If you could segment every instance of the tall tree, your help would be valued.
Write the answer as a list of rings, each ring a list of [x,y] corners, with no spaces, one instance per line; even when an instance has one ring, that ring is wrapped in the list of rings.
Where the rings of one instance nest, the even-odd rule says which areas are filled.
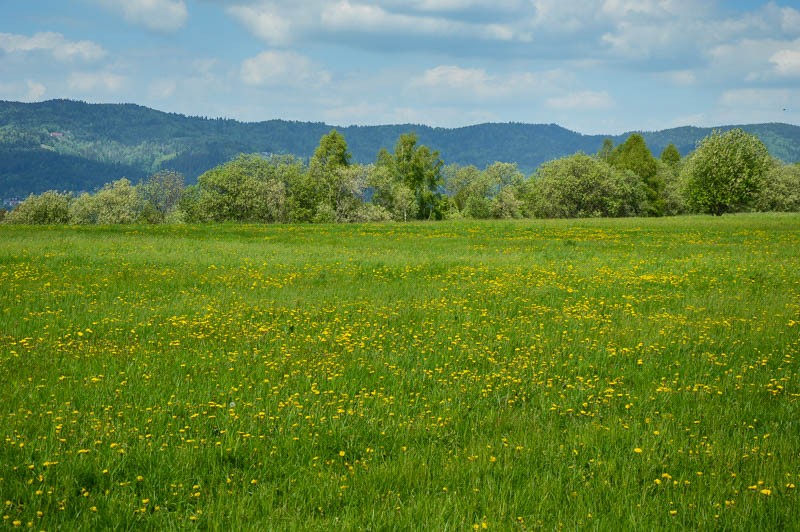
[[[614,144],[612,138],[605,138],[600,149],[597,154],[597,157],[601,160],[608,162],[613,152],[614,148]]]
[[[646,208],[646,214],[653,216],[663,215],[664,211],[663,197],[664,183],[658,173],[658,166],[642,135],[635,133],[629,136],[624,143],[616,147],[611,154],[608,160],[613,166],[621,170],[628,170],[639,176],[646,188],[648,204]]]
[[[670,143],[664,149],[660,155],[660,160],[672,169],[677,170],[679,165],[681,161],[681,157],[680,153],[677,148],[674,144]]]
[[[339,133],[336,129],[332,129],[328,134],[322,136],[309,165],[313,169],[321,169],[325,171],[341,167],[345,167],[350,164],[351,156],[347,143],[343,135]]]
[[[289,183],[289,207],[290,217],[293,222],[327,222],[348,221],[363,202],[361,196],[361,191],[366,180],[366,172],[362,167],[350,167],[351,156],[346,140],[337,130],[333,129],[322,137],[310,161],[308,171],[299,175]]]
[[[691,206],[700,211],[718,216],[744,207],[754,198],[761,188],[764,177],[772,166],[772,161],[766,146],[755,136],[747,133],[741,129],[737,128],[724,132],[716,130],[703,139],[685,164],[682,172],[686,185],[685,193]]]
[[[443,163],[439,156],[438,151],[432,151],[426,146],[417,144],[417,136],[413,133],[408,133],[400,136],[395,146],[394,154],[390,154],[383,148],[378,155],[377,165],[387,168],[394,179],[403,183],[413,194],[418,207],[416,216],[420,219],[441,219],[444,214],[444,205],[439,188],[442,182],[441,174]]]

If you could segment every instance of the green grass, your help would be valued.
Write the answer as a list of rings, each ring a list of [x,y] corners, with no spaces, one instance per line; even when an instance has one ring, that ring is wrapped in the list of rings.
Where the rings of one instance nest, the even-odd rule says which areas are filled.
[[[403,529],[431,530],[573,528],[622,529],[788,529],[798,526],[800,471],[800,215],[741,215],[650,219],[317,226],[0,227],[0,526],[94,530],[109,527],[324,530]]]

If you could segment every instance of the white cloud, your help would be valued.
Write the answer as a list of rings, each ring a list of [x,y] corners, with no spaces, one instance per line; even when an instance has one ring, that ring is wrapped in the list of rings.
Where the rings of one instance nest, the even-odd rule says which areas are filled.
[[[294,52],[278,51],[266,51],[254,57],[244,60],[241,67],[241,79],[246,84],[254,86],[272,86],[307,87],[311,88],[326,84],[330,81],[330,74],[314,65],[310,59]]]
[[[409,88],[425,91],[429,94],[436,93],[446,100],[463,99],[502,99],[512,95],[551,92],[571,81],[572,76],[561,70],[554,70],[534,73],[528,72],[515,72],[500,74],[490,74],[483,68],[464,68],[453,65],[441,65],[425,71],[421,76],[413,78],[409,83]]]
[[[781,75],[788,76],[800,76],[800,49],[781,49],[770,57],[770,61],[774,66],[776,72]]]
[[[479,69],[461,68],[457,66],[447,65],[443,65],[428,70],[420,77],[412,81],[412,86],[424,88],[429,87],[452,89],[469,89],[481,91],[485,89],[492,81],[484,69]]]
[[[253,35],[271,45],[284,45],[289,43],[295,30],[293,22],[281,14],[279,8],[270,3],[266,3],[256,6],[244,5],[232,6],[226,11],[247,28]]]
[[[183,0],[96,0],[99,4],[119,13],[130,23],[141,26],[153,31],[162,32],[174,32],[181,28],[185,23],[188,17],[188,10]]]
[[[511,11],[519,9],[524,3],[519,0],[413,0],[407,3],[420,11],[441,12],[454,12],[465,11],[475,9],[488,9],[496,11]]]
[[[607,92],[582,91],[568,94],[564,96],[549,98],[546,102],[548,107],[561,110],[600,110],[610,108],[614,106],[614,101]]]
[[[71,61],[77,59],[88,61],[95,61],[105,56],[107,52],[100,46],[90,41],[70,41],[61,34],[52,32],[42,32],[29,37],[24,35],[5,33],[0,33],[0,49],[7,53],[24,53],[42,51],[49,53],[59,61]]]
[[[321,14],[321,24],[324,29],[339,32],[348,32],[378,34],[394,34],[427,35],[439,38],[472,36],[483,40],[511,41],[518,35],[509,25],[494,23],[474,24],[444,17],[437,17],[424,15],[396,13],[375,5],[352,3],[348,0],[342,0],[335,4],[327,6]],[[524,34],[520,38],[527,38]]]
[[[800,34],[800,11],[788,7],[781,9],[781,26],[784,31],[796,34]]]
[[[709,66],[713,71],[713,78],[719,80],[727,78],[750,82],[758,82],[775,80],[776,76],[793,76],[800,73],[800,40],[790,41],[777,40],[771,39],[743,39],[737,42],[721,44],[711,49],[708,53],[710,62]]]
[[[28,79],[23,82],[19,81],[8,83],[4,83],[0,82],[0,99],[28,102],[40,101],[47,91],[47,88],[42,84],[32,80]]]
[[[24,101],[39,101],[46,92],[47,91],[46,87],[42,84],[31,80],[26,80],[26,83],[28,90],[24,98]]]
[[[67,84],[68,88],[80,92],[100,91],[103,92],[116,92],[123,88],[125,80],[122,76],[107,72],[75,72],[68,77]]]
[[[343,0],[328,2],[317,0],[282,2],[268,0],[246,3],[237,3],[227,8],[227,13],[245,27],[250,33],[271,46],[287,46],[294,42],[306,39],[341,42],[372,49],[375,38],[383,39],[406,35],[424,36],[446,45],[453,39],[508,42],[513,41],[528,42],[531,32],[518,30],[511,24],[489,17],[460,17],[452,13],[471,8],[484,8],[483,14],[492,13],[489,0],[424,0],[414,3],[392,1],[370,2]],[[508,8],[517,7],[518,1],[510,0]],[[501,11],[507,19],[510,11]],[[416,43],[409,41],[410,47]]]

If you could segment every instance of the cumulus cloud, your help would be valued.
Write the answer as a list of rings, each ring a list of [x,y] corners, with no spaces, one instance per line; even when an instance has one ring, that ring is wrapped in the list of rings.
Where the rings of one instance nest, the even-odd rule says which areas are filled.
[[[289,43],[296,28],[292,21],[281,13],[278,7],[270,3],[265,3],[257,6],[251,5],[239,5],[230,7],[227,12],[243,25],[256,37],[271,45],[284,45]]]
[[[769,39],[743,39],[736,42],[721,44],[708,51],[709,67],[712,71],[715,79],[721,80],[727,78],[750,82],[768,82],[784,77],[797,76],[799,68],[797,63],[800,52],[800,40],[786,41]]]
[[[241,67],[241,79],[246,84],[254,86],[261,86],[317,87],[330,82],[330,74],[314,65],[310,59],[297,53],[285,51],[266,51],[254,57],[244,60]]]
[[[800,47],[797,49],[782,49],[776,52],[770,57],[770,61],[774,66],[775,71],[779,74],[785,76],[800,76]]]
[[[50,54],[59,61],[70,61],[78,59],[86,61],[94,61],[100,59],[106,55],[105,50],[97,44],[90,41],[73,41],[66,39],[61,33],[43,32],[29,36],[7,33],[0,33],[0,49],[9,54],[42,51]]]
[[[188,17],[188,10],[184,0],[95,0],[101,5],[122,15],[129,23],[141,26],[156,32],[173,32],[183,27]]]
[[[564,110],[598,110],[610,108],[614,106],[614,101],[607,92],[582,91],[567,94],[563,96],[555,97],[547,99],[547,106],[553,109]]]

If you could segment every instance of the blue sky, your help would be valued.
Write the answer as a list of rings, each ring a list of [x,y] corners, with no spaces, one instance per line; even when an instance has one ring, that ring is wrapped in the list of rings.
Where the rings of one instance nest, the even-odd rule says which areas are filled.
[[[768,122],[800,123],[800,5],[797,1],[609,0],[309,0],[1,0],[0,5],[0,99],[22,101],[68,98],[94,102],[130,102],[181,114],[259,121],[275,118],[323,122],[335,125],[409,123],[454,127],[484,122],[556,123],[583,133],[616,133],[689,125],[706,126]]]

